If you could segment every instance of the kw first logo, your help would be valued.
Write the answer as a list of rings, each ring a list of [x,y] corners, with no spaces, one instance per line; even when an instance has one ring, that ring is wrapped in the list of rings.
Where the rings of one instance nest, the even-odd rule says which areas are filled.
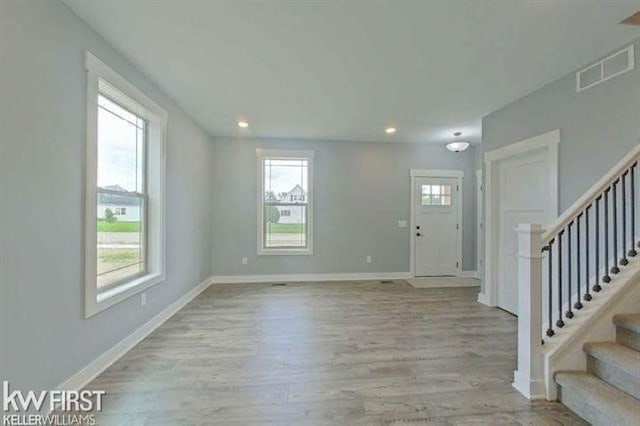
[[[63,424],[73,425],[78,424],[96,424],[93,414],[87,415],[83,413],[102,410],[102,399],[106,392],[102,390],[93,390],[71,391],[57,390],[36,392],[31,390],[26,393],[18,390],[12,390],[8,381],[3,381],[3,426]],[[70,413],[75,414],[25,414],[31,412],[39,412],[44,408],[48,408],[47,412]]]

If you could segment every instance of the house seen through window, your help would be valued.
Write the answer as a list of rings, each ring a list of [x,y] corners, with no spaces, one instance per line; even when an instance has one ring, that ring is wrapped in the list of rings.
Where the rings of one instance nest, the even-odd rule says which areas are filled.
[[[280,152],[272,156],[267,152],[260,162],[262,182],[262,195],[259,216],[261,230],[259,251],[268,252],[262,254],[288,254],[308,254],[311,250],[310,228],[311,224],[310,198],[311,188],[310,179],[311,157],[292,153]]]
[[[146,205],[144,173],[145,161],[146,127],[145,120],[106,97],[99,94],[98,101],[98,171],[97,214],[97,288],[109,286],[145,273],[145,253],[144,222]]]
[[[85,191],[85,237],[84,262],[85,284],[85,316],[89,317],[165,280],[165,150],[165,135],[168,117],[164,109],[115,72],[90,52],[86,52],[85,63],[87,74],[87,127]]]

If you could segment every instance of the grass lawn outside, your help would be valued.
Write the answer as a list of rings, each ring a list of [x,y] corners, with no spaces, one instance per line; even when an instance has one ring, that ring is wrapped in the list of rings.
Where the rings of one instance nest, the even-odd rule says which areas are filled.
[[[104,220],[97,220],[97,232],[139,232],[140,226],[140,222],[136,221],[117,221],[110,223]]]
[[[290,223],[292,224],[276,223],[267,223],[267,232],[272,233],[294,234],[298,234],[304,232],[304,224]]]
[[[144,265],[142,262],[140,248],[102,248],[98,247],[97,272],[97,283],[99,288],[117,281],[137,274],[143,271]]]
[[[119,250],[101,250],[99,254],[99,260],[105,263],[118,264],[128,264],[139,261],[140,254],[138,249],[121,249]]]

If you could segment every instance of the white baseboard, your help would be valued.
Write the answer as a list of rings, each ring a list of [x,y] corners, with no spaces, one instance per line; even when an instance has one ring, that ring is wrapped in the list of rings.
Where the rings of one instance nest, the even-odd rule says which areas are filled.
[[[469,278],[474,278],[479,279],[478,272],[475,270],[466,270],[468,271],[462,270],[460,274],[460,277]]]
[[[56,389],[61,390],[72,390],[77,391],[82,389],[89,383],[146,337],[187,304],[212,284],[211,277],[207,279],[178,299],[136,330],[58,386]]]
[[[218,284],[227,283],[259,283],[282,282],[300,282],[323,281],[347,281],[370,280],[383,280],[404,279],[411,278],[410,272],[378,272],[376,273],[345,273],[323,274],[276,274],[254,275],[241,275],[213,276],[211,279],[212,283]]]
[[[516,370],[514,373],[514,380],[512,383],[513,388],[517,390],[523,395],[530,400],[540,400],[545,399],[545,384],[544,380],[540,379],[536,380],[532,380],[527,377]]]
[[[482,292],[480,292],[479,294],[478,292],[478,296],[477,300],[478,302],[491,307],[493,306],[489,301],[489,300],[486,294]]]

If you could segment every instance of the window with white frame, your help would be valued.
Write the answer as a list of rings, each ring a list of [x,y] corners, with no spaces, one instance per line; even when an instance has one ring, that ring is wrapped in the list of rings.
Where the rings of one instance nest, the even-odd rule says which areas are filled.
[[[145,177],[146,128],[147,121],[99,92],[98,96],[97,155],[97,206],[109,203],[113,205],[130,205],[140,212],[137,218],[131,221],[124,221],[114,216],[126,215],[126,207],[115,207],[115,215],[111,216],[106,209],[103,216],[98,208],[97,241],[96,284],[99,290],[109,288],[146,272],[146,262],[145,213],[147,209]]]
[[[421,205],[447,206],[451,205],[451,185],[422,185],[422,194]]]
[[[313,194],[313,151],[267,150],[257,149],[259,182],[258,187],[258,254],[265,255],[280,255],[313,254],[313,210],[312,206]]]
[[[164,280],[164,173],[166,112],[153,101],[94,56],[87,52],[86,58],[87,80],[86,214],[85,283],[85,316],[90,316],[151,286]]]

